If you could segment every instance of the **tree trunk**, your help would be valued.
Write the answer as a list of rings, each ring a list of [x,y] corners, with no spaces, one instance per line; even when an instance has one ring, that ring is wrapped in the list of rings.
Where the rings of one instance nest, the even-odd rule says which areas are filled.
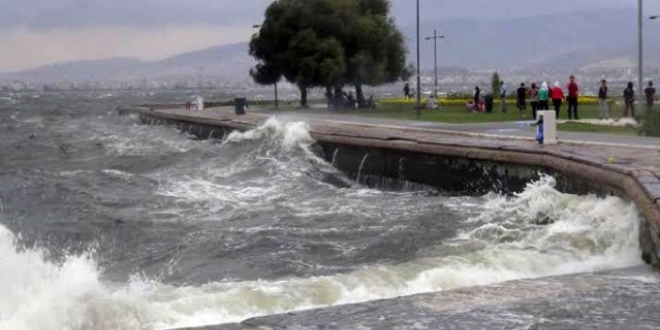
[[[363,90],[361,84],[356,84],[355,86],[358,108],[365,108],[366,106],[366,101],[364,97]]]
[[[308,108],[308,92],[306,87],[304,86],[298,86],[301,94],[300,105],[301,108]]]

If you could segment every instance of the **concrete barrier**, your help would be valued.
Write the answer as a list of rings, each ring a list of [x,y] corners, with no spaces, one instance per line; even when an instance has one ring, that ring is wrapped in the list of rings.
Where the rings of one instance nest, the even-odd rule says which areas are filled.
[[[558,143],[557,138],[557,128],[556,111],[537,111],[537,117],[543,121],[541,128],[543,133],[543,144],[551,145],[555,145]]]

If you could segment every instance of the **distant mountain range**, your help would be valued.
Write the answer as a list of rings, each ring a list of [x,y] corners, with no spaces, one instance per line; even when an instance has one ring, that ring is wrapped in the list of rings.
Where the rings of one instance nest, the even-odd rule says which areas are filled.
[[[66,80],[71,81],[129,81],[162,79],[176,77],[193,79],[203,76],[210,76],[247,79],[247,73],[254,61],[247,55],[247,43],[237,43],[239,44],[224,45],[174,56],[160,61],[147,62],[129,58],[116,58],[97,60],[89,60],[54,64],[18,72],[0,74],[0,81],[8,82],[16,80],[46,83]]]
[[[562,71],[611,69],[623,66],[636,66],[636,11],[625,9],[535,16],[504,19],[482,19],[470,18],[436,19],[422,23],[421,30],[425,32],[422,37],[432,34],[433,28],[447,37],[438,43],[439,66],[450,68],[465,68],[473,70],[513,70],[533,72],[543,70]],[[211,76],[229,80],[249,81],[248,70],[255,62],[248,54],[248,43],[236,43],[183,54],[158,61],[148,62],[127,58],[82,61],[49,65],[19,72],[0,74],[0,82],[10,82],[16,80],[45,83],[63,81],[130,81],[166,79],[176,77],[193,80],[201,76],[207,77]],[[660,68],[660,24],[649,23],[646,30],[646,65]],[[433,50],[431,41],[422,41],[422,66],[425,71],[433,68]],[[410,49],[414,49],[415,35],[415,26],[402,26]],[[414,56],[409,57],[413,63]]]

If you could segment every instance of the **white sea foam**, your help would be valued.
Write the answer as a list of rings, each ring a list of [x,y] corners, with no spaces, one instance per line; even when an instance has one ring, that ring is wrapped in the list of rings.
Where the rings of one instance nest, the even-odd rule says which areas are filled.
[[[633,204],[614,197],[603,199],[562,194],[553,189],[553,179],[545,178],[512,199],[491,195],[480,208],[482,213],[472,228],[437,246],[440,252],[444,245],[462,253],[425,254],[405,263],[365,266],[350,273],[310,278],[294,278],[272,281],[211,283],[206,285],[175,287],[135,276],[127,283],[106,283],[100,280],[101,272],[93,259],[87,255],[71,256],[58,263],[47,260],[40,249],[17,249],[14,234],[0,225],[0,329],[157,329],[238,321],[249,317],[310,308],[365,301],[418,293],[494,283],[511,280],[641,265],[638,237],[639,214]],[[540,213],[554,221],[546,226],[534,225],[533,221]]]
[[[161,182],[158,193],[164,196],[173,197],[185,202],[200,202],[216,210],[221,209],[227,205],[249,207],[253,209],[261,204],[271,208],[270,202],[286,196],[288,188],[295,189],[299,178],[305,176],[310,172],[327,171],[338,172],[310,149],[314,141],[310,136],[307,125],[302,122],[283,122],[275,118],[271,118],[259,127],[245,132],[232,132],[223,143],[222,147],[228,148],[253,142],[248,151],[242,152],[232,159],[223,159],[223,165],[219,166],[212,162],[196,165],[194,174],[172,176],[171,173],[158,173],[155,178]],[[262,175],[243,175],[244,171],[258,170]],[[231,178],[242,176],[238,183]]]
[[[235,131],[228,135],[225,143],[238,143],[245,141],[268,139],[282,146],[287,150],[299,146],[304,146],[313,143],[312,137],[310,136],[307,123],[301,122],[283,122],[272,116],[262,125],[255,129],[244,132]]]

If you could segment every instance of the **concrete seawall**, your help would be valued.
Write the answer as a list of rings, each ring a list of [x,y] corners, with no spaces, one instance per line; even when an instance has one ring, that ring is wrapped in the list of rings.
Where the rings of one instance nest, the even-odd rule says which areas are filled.
[[[554,176],[558,181],[557,189],[563,192],[581,194],[617,195],[634,202],[643,216],[640,237],[644,261],[660,266],[660,150],[648,148],[636,148],[610,145],[582,145],[562,143],[556,146],[540,146],[530,141],[492,136],[478,136],[453,132],[320,120],[309,122],[309,132],[316,141],[316,152],[351,177],[369,186],[387,189],[400,189],[411,183],[429,185],[449,193],[476,195],[495,190],[505,193],[522,191],[527,184],[543,173]],[[119,113],[137,115],[144,124],[175,126],[202,139],[223,139],[233,130],[243,131],[255,128],[266,120],[266,116],[251,114],[238,117],[226,110],[212,109],[202,112],[187,112],[181,109],[134,107],[118,107]]]

